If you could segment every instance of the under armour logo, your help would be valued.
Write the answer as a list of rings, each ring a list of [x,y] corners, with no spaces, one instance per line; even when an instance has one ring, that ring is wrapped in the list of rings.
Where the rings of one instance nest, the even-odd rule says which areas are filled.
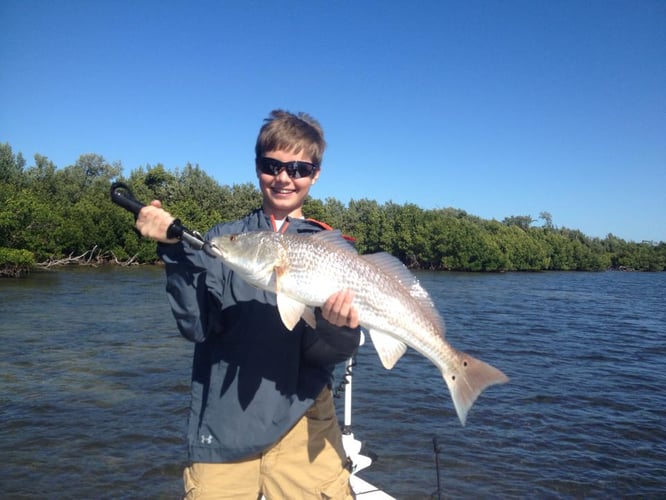
[[[207,435],[209,436],[201,435],[200,437],[202,445],[203,444],[212,444],[213,438],[211,434]]]

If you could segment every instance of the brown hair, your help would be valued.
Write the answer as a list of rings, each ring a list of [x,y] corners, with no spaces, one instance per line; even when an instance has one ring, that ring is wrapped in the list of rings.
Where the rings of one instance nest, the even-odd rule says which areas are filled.
[[[318,168],[321,164],[326,145],[322,128],[318,121],[308,114],[300,112],[295,114],[280,109],[272,111],[260,130],[255,147],[256,158],[260,158],[267,152],[280,150],[292,152],[297,154],[304,150],[311,160]]]

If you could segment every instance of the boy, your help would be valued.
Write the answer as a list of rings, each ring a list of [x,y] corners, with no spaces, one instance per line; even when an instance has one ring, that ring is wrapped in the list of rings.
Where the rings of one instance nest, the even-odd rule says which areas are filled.
[[[142,235],[159,241],[158,253],[166,265],[168,297],[180,332],[195,343],[192,377],[192,395],[188,431],[189,466],[184,471],[185,498],[245,498],[255,500],[262,495],[269,499],[353,498],[349,483],[349,472],[330,390],[334,365],[344,361],[357,349],[360,339],[357,310],[352,306],[353,294],[345,290],[335,293],[317,312],[317,329],[312,329],[301,320],[291,333],[283,326],[276,305],[275,295],[254,288],[240,279],[221,262],[165,236],[174,218],[162,209],[159,201],[155,200],[140,212],[135,225]],[[274,110],[261,128],[255,148],[255,166],[263,201],[261,207],[239,221],[215,225],[206,236],[206,240],[224,234],[263,230],[310,233],[326,230],[321,224],[304,218],[302,207],[310,188],[319,179],[325,143],[320,124],[309,115]]]

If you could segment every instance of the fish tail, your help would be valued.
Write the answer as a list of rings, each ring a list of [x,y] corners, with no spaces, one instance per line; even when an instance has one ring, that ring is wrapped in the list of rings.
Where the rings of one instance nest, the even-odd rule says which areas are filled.
[[[463,352],[457,352],[457,360],[453,369],[442,370],[443,377],[448,387],[458,416],[463,426],[465,425],[467,414],[475,401],[482,391],[491,385],[505,383],[509,381],[508,377],[498,369]]]

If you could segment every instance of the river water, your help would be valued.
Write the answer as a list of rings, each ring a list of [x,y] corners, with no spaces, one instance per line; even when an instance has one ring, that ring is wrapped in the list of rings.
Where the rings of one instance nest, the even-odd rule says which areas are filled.
[[[476,402],[464,427],[460,426],[441,375],[428,361],[410,350],[391,372],[382,368],[369,342],[360,349],[354,371],[353,432],[378,459],[362,476],[399,499],[436,498],[438,458],[441,498],[550,498],[665,497],[666,487],[666,273],[605,273],[466,274],[418,273],[445,318],[450,343],[502,369],[512,379],[508,385],[490,387]],[[163,270],[154,267],[128,268],[111,267],[92,269],[77,268],[35,273],[20,280],[0,280],[0,490],[4,498],[178,498],[181,493],[181,472],[185,459],[184,442],[192,345],[178,336],[165,296]],[[433,437],[439,445],[439,454],[434,452]]]

